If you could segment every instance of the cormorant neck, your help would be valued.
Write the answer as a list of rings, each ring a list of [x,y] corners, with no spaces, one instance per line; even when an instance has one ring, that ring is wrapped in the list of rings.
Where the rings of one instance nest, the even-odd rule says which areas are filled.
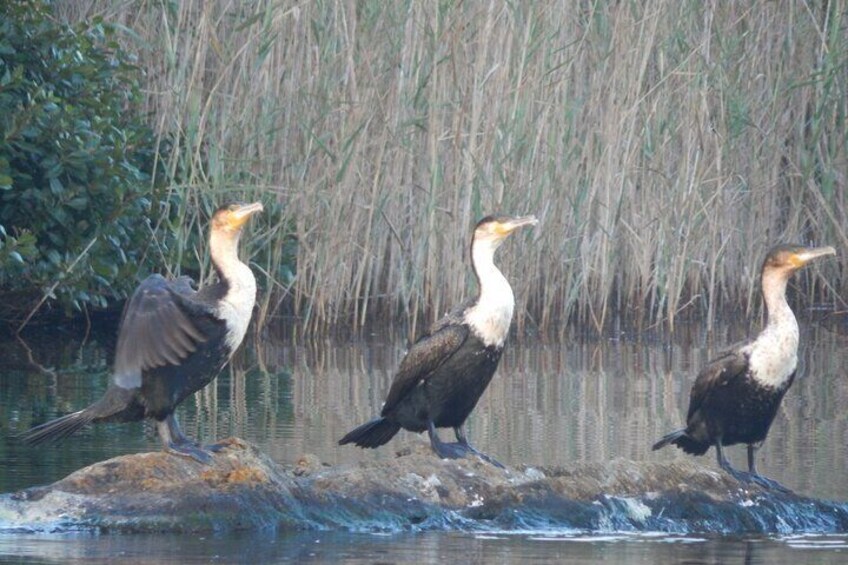
[[[238,246],[241,232],[232,233],[221,230],[212,230],[210,237],[210,253],[212,264],[220,280],[228,289],[232,286],[242,284],[245,278],[244,268],[249,272],[249,268],[238,258]],[[249,278],[253,278],[251,272]]]
[[[762,292],[767,314],[767,321],[766,328],[773,326],[777,326],[794,325],[797,329],[797,323],[794,315],[786,299],[786,291],[789,275],[789,273],[781,272],[765,271],[762,276]]]
[[[475,240],[472,244],[471,255],[474,272],[478,283],[478,295],[474,305],[465,312],[465,319],[480,339],[488,346],[502,347],[508,333],[514,309],[514,295],[508,281],[494,263],[494,253],[499,245],[499,241],[485,240]]]
[[[240,231],[212,230],[210,237],[210,252],[212,263],[218,275],[224,290],[223,295],[217,304],[218,315],[225,321],[228,328],[226,342],[232,354],[244,338],[252,313],[256,296],[256,283],[254,275],[248,266],[238,258],[238,248]]]
[[[789,385],[797,366],[797,352],[799,341],[799,328],[795,317],[786,299],[786,288],[790,273],[783,271],[764,271],[762,277],[762,291],[767,313],[767,322],[765,328],[751,345],[750,352],[750,364],[752,377],[761,384],[773,388],[781,388]]]

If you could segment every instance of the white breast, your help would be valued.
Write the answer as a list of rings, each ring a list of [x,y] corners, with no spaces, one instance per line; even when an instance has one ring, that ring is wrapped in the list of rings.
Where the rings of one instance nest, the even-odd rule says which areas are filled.
[[[476,305],[466,310],[464,317],[466,322],[486,346],[502,347],[509,332],[514,308],[514,296],[511,288],[505,278],[501,277],[503,284],[498,284],[494,289],[491,285],[483,291]]]
[[[779,388],[785,386],[797,367],[797,352],[799,340],[798,328],[796,323],[791,323],[779,328],[770,327],[763,331],[753,343],[747,347],[752,377],[760,384],[773,388]]]
[[[226,342],[231,354],[239,347],[246,333],[252,315],[256,294],[256,286],[255,279],[247,266],[243,266],[250,276],[239,276],[240,282],[232,284],[227,294],[218,305],[218,316],[225,321],[227,328]]]

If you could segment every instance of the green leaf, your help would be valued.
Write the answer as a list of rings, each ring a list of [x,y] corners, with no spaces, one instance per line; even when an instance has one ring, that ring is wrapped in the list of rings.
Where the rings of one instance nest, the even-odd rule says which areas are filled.
[[[89,203],[89,198],[86,196],[78,196],[68,201],[67,205],[72,208],[79,211],[83,210],[87,208]]]
[[[60,253],[54,249],[50,249],[47,253],[47,258],[52,264],[57,266],[61,265],[62,259]]]
[[[69,26],[52,13],[55,3],[47,0],[18,0],[0,4],[0,125],[5,140],[0,146],[0,218],[5,226],[14,226],[13,238],[3,234],[3,261],[16,269],[13,277],[0,273],[0,291],[41,294],[40,288],[54,288],[49,299],[67,313],[87,303],[107,306],[107,297],[125,295],[133,289],[136,269],[149,271],[162,255],[146,252],[150,247],[150,230],[147,215],[153,210],[162,241],[156,243],[167,254],[175,235],[167,231],[178,210],[185,210],[175,194],[161,188],[183,172],[165,172],[161,155],[177,150],[168,139],[156,139],[141,111],[140,70],[118,40],[128,34],[113,34],[112,25],[99,18]],[[85,245],[95,237],[110,244]],[[105,297],[91,288],[108,289]],[[184,227],[178,224],[174,228],[181,233]]]
[[[49,179],[49,184],[51,192],[55,195],[59,195],[63,192],[64,188],[60,180],[54,176]]]

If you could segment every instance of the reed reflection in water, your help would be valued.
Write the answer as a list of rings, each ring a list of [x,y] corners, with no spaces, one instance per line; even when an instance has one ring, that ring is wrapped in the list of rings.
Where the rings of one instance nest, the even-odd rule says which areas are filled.
[[[620,458],[663,461],[689,457],[675,449],[650,452],[652,441],[684,422],[690,384],[699,368],[725,345],[745,337],[745,328],[725,326],[709,341],[696,330],[677,333],[670,339],[576,339],[564,342],[511,337],[497,374],[467,423],[470,440],[481,449],[507,465],[562,466]],[[290,464],[306,453],[313,453],[329,465],[392,457],[403,447],[426,440],[426,436],[403,432],[383,448],[372,450],[336,446],[337,440],[351,428],[377,414],[406,345],[402,340],[378,339],[359,341],[319,340],[298,343],[290,339],[268,338],[249,342],[216,383],[185,403],[178,413],[187,434],[209,441],[235,434],[253,442],[279,462]],[[55,368],[53,377],[20,362],[10,369],[8,360],[23,357],[13,343],[3,346],[11,352],[0,378],[0,423],[7,431],[0,446],[0,464],[12,471],[0,479],[2,491],[53,481],[84,464],[129,452],[160,449],[151,426],[104,426],[88,431],[70,445],[30,448],[18,444],[12,436],[38,421],[80,408],[97,399],[106,387],[111,344],[94,340],[83,346],[53,341],[33,348],[34,355]],[[811,324],[803,324],[799,378],[788,394],[759,457],[761,472],[802,493],[836,499],[848,498],[848,477],[840,470],[846,467],[848,384],[843,369],[846,365],[845,338]],[[744,447],[730,448],[732,461],[744,464]],[[698,462],[716,469],[712,450]]]
[[[510,341],[497,374],[469,421],[469,436],[481,450],[509,465],[561,466],[576,463],[603,462],[613,458],[666,461],[689,457],[675,449],[652,453],[649,448],[655,439],[684,423],[690,386],[699,369],[726,344],[745,338],[743,329],[726,327],[708,343],[704,335],[680,333],[673,341],[583,340],[567,343],[549,343],[532,339]],[[312,452],[330,464],[393,457],[396,451],[414,442],[426,442],[426,434],[403,433],[377,451],[335,446],[336,440],[354,426],[377,414],[405,347],[397,343],[314,343],[298,346],[285,343],[265,344],[264,351],[268,366],[284,366],[291,370],[295,419],[290,441],[266,446],[277,459],[292,461],[301,453]],[[798,378],[786,398],[765,445],[758,455],[761,471],[795,489],[814,495],[844,500],[848,492],[848,479],[839,471],[846,463],[848,381],[843,376],[845,338],[809,324],[803,327]],[[745,460],[744,446],[729,448],[729,456],[743,464]],[[698,462],[717,469],[712,450]]]

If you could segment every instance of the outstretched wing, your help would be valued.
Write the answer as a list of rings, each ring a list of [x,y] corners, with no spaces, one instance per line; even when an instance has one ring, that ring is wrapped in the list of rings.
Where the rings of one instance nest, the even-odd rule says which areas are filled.
[[[467,339],[469,330],[465,325],[454,324],[443,326],[418,340],[410,349],[402,361],[396,374],[382,410],[382,415],[386,415],[413,389],[428,378],[437,368],[454,354]]]
[[[159,275],[151,275],[140,284],[125,307],[120,326],[113,375],[114,384],[123,388],[136,388],[141,386],[142,371],[171,364],[177,365],[197,349],[198,344],[205,342],[208,338],[191,319],[199,314],[208,314],[207,307],[192,300],[194,293],[187,277],[181,277],[172,283]]]
[[[721,390],[736,379],[741,377],[749,370],[748,356],[743,352],[742,347],[738,346],[728,350],[712,361],[699,373],[690,392],[690,403],[687,418],[688,423],[705,403],[709,402],[713,394]]]

